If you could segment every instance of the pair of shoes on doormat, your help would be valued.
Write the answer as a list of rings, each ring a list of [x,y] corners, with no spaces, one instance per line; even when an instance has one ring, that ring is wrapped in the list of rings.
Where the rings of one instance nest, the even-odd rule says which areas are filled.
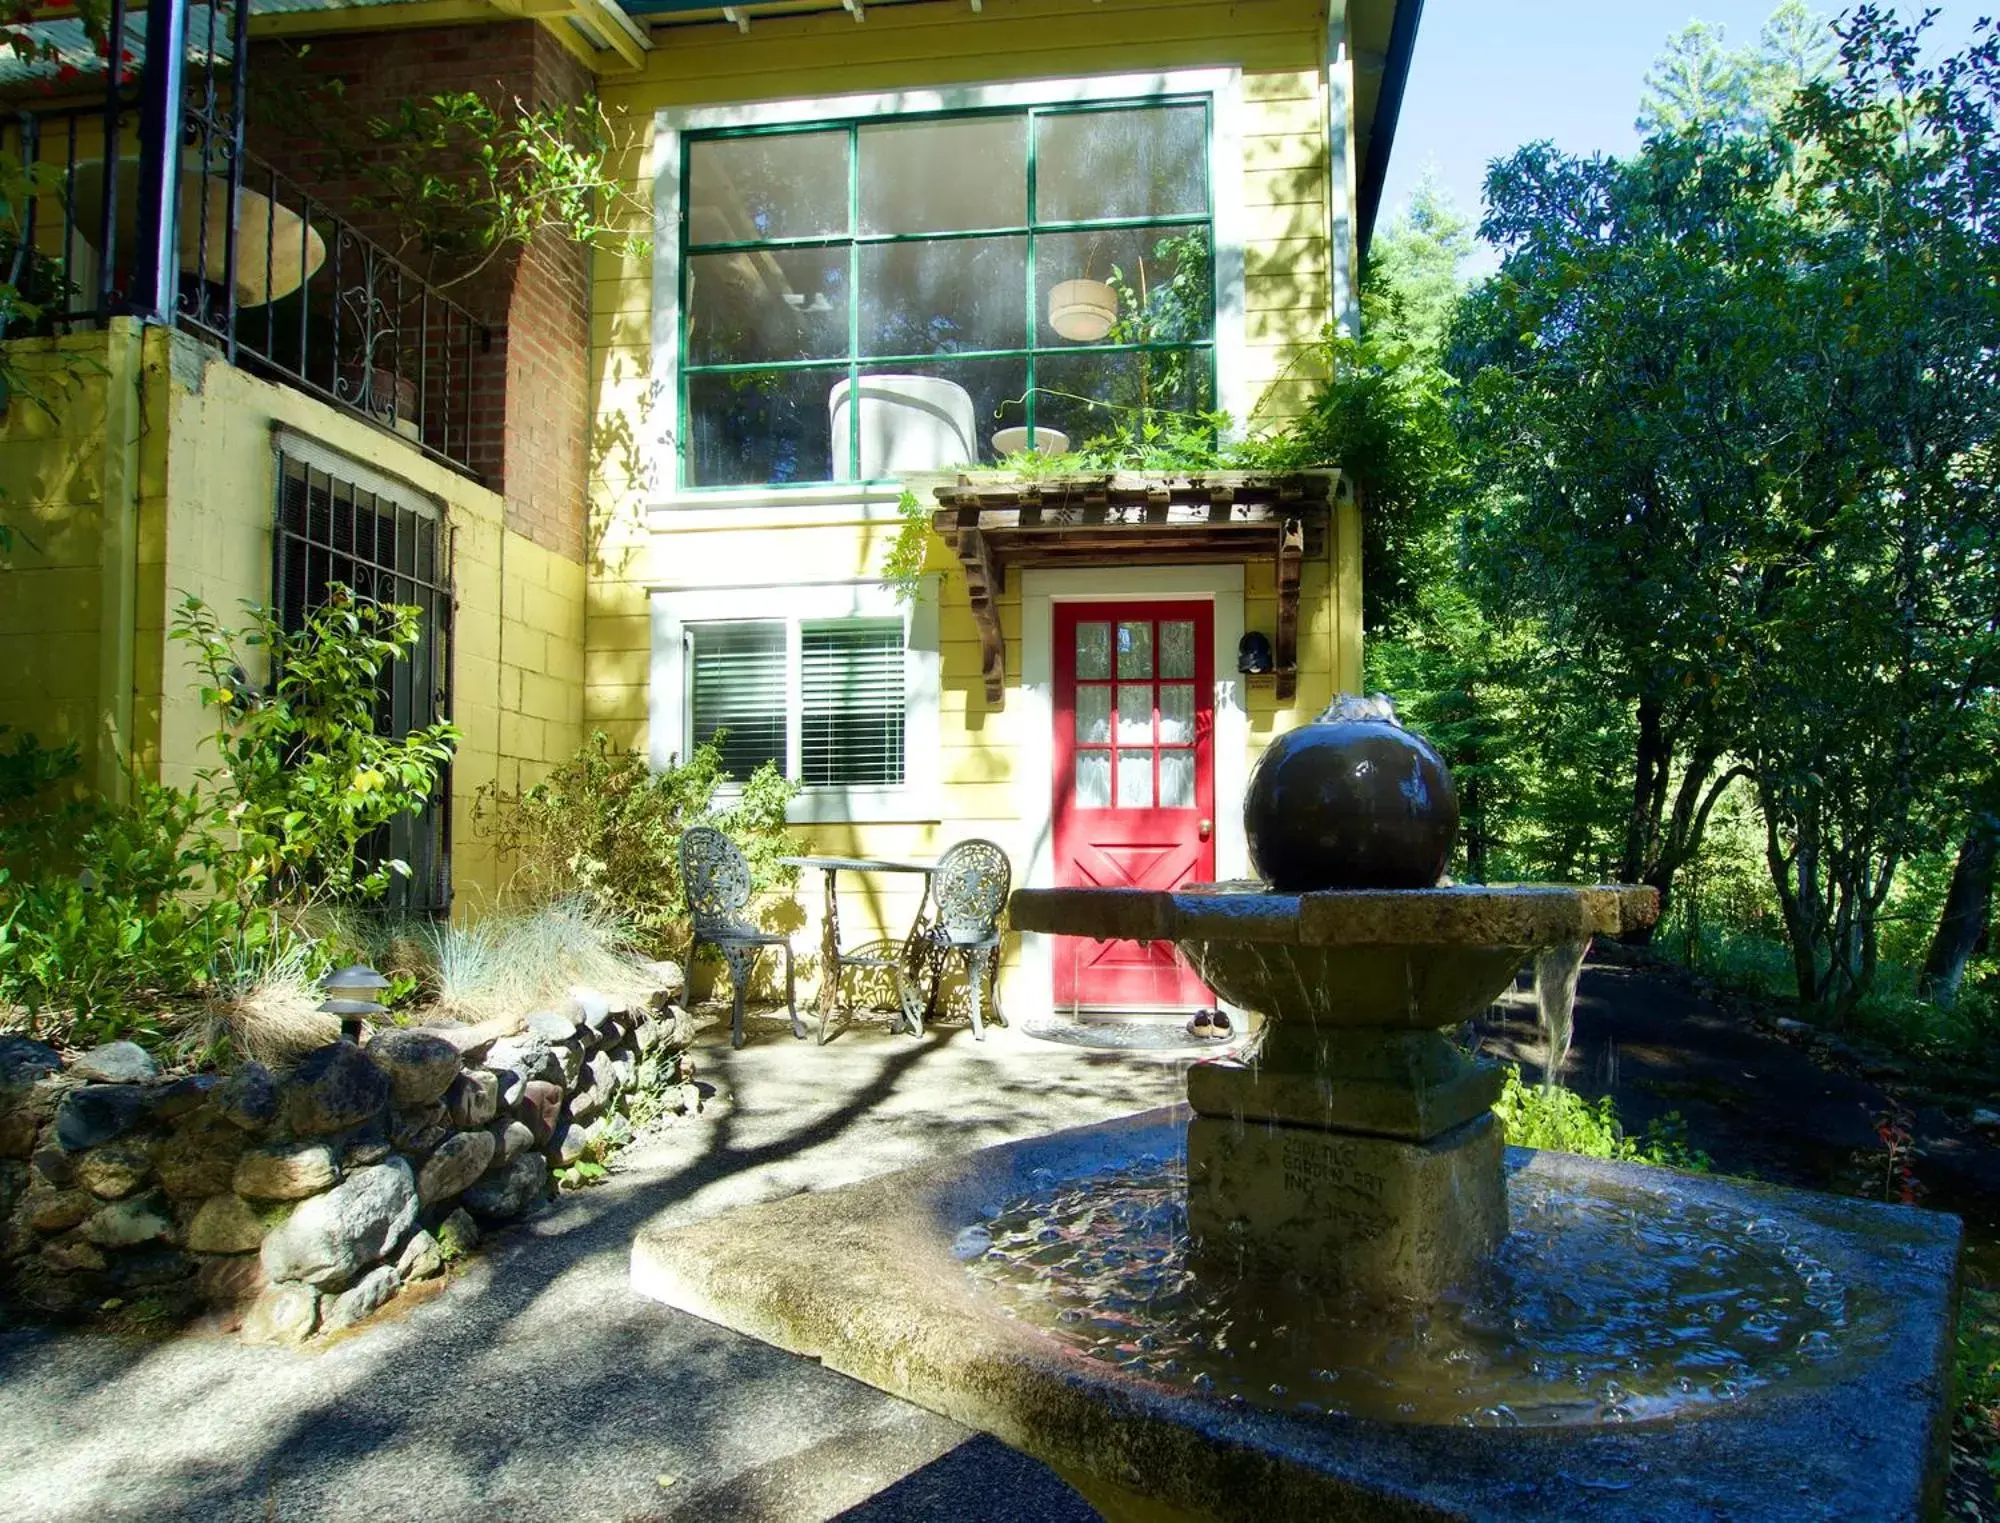
[[[1190,1034],[1199,1040],[1225,1040],[1234,1034],[1228,1015],[1219,1010],[1205,1009],[1196,1012],[1187,1028]]]

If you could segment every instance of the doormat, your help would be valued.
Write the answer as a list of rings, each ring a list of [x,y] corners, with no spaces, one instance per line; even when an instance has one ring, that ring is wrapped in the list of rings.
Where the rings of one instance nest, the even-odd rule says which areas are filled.
[[[1065,1045],[1106,1050],[1141,1051],[1184,1050],[1206,1054],[1238,1050],[1256,1029],[1250,1017],[1232,1014],[1231,1019],[1237,1028],[1227,1040],[1197,1039],[1187,1029],[1187,1018],[1066,1018],[1061,1016],[1022,1020],[1020,1028],[1024,1035]]]

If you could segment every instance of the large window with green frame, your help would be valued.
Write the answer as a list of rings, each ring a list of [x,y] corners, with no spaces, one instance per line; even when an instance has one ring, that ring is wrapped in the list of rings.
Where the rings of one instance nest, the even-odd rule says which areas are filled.
[[[933,411],[941,465],[990,461],[1025,446],[1077,448],[1109,435],[1132,437],[1163,412],[1204,413],[1214,408],[1214,285],[1208,101],[1202,99],[1037,107],[945,116],[897,116],[688,136],[684,145],[681,280],[681,486],[827,483],[890,476],[880,409],[903,409],[921,436]]]

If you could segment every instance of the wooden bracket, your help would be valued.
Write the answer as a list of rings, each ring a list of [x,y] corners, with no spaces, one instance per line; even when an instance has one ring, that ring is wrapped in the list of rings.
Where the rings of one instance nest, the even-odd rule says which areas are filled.
[[[990,708],[1004,709],[1005,689],[1005,646],[997,604],[1003,588],[1003,573],[996,564],[984,535],[976,528],[961,528],[957,535],[957,551],[965,571],[969,604],[980,639],[985,697]]]
[[[1274,643],[1274,660],[1276,668],[1276,699],[1288,703],[1296,694],[1298,670],[1298,609],[1304,549],[1304,530],[1299,518],[1287,518],[1284,523],[1278,542],[1275,568],[1276,584],[1277,620]]]

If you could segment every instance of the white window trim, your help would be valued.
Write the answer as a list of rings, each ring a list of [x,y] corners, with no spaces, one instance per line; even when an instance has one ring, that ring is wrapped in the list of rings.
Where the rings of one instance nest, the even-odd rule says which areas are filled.
[[[1248,375],[1242,230],[1246,224],[1241,69],[1226,67],[1090,76],[662,109],[655,114],[653,197],[653,315],[651,372],[664,416],[646,445],[652,515],[829,503],[854,504],[869,518],[893,516],[896,491],[856,484],[685,489],[678,484],[681,168],[683,139],[688,133],[731,128],[1171,96],[1207,95],[1212,103],[1209,164],[1215,260],[1217,406],[1241,421],[1254,403]]]
[[[928,576],[915,603],[899,603],[893,591],[875,582],[654,589],[651,595],[650,760],[657,771],[686,756],[692,747],[683,633],[692,623],[773,620],[787,625],[787,754],[799,755],[799,631],[801,623],[854,618],[902,620],[905,645],[905,778],[901,785],[804,788],[787,813],[793,823],[938,822],[940,793],[938,577]]]

